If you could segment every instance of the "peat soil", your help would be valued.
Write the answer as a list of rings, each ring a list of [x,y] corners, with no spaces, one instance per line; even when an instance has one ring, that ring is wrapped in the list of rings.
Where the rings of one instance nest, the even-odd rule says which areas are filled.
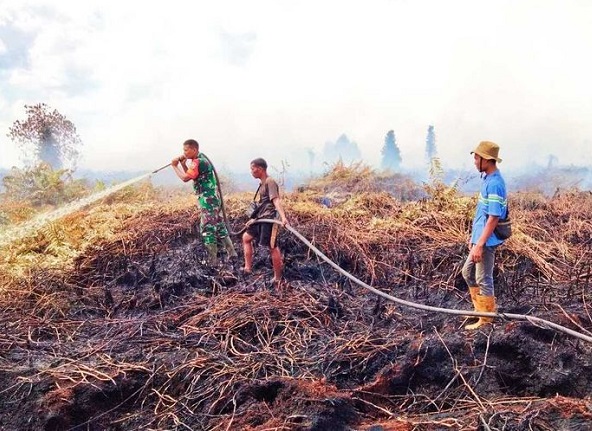
[[[465,318],[401,306],[368,292],[320,261],[287,231],[281,233],[280,244],[285,253],[285,283],[279,288],[269,287],[270,263],[267,250],[258,246],[253,276],[240,276],[240,262],[223,261],[218,269],[207,268],[203,263],[205,255],[194,227],[158,232],[138,228],[124,241],[103,242],[87,250],[70,271],[33,273],[28,280],[30,293],[15,303],[13,320],[5,317],[0,349],[0,430],[297,430],[301,431],[488,430],[592,430],[592,345],[572,336],[525,321],[500,321],[473,332],[464,331]],[[452,244],[431,266],[429,279],[421,278],[427,262],[419,253],[394,269],[406,273],[390,277],[387,273],[372,280],[365,278],[366,270],[338,250],[325,250],[340,266],[393,296],[423,304],[456,309],[471,309],[467,292],[459,272],[463,250]],[[535,315],[588,334],[592,327],[585,294],[555,302],[544,297],[540,286],[530,285],[519,293],[497,273],[499,311]],[[528,264],[519,269],[528,278]]]

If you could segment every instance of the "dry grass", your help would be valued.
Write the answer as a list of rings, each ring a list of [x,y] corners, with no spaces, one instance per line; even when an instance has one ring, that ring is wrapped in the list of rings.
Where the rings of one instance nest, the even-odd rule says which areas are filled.
[[[274,296],[265,290],[250,294],[225,288],[219,278],[204,273],[193,290],[181,281],[171,283],[171,289],[185,289],[185,294],[167,292],[165,286],[157,288],[150,269],[158,257],[192,261],[193,255],[176,255],[188,238],[197,239],[195,203],[191,196],[158,196],[140,193],[134,197],[123,195],[55,221],[32,235],[5,245],[0,254],[0,324],[6,329],[0,339],[3,353],[0,369],[12,385],[2,392],[24,400],[34,387],[49,385],[38,401],[43,409],[67,416],[70,406],[99,394],[111,394],[99,412],[123,411],[110,418],[134,429],[232,429],[269,430],[310,429],[317,414],[346,418],[356,410],[366,414],[360,429],[381,422],[384,429],[475,429],[482,419],[495,424],[494,411],[525,421],[527,406],[554,413],[559,403],[585,419],[581,403],[574,399],[479,398],[473,389],[480,369],[470,365],[456,369],[454,378],[463,384],[436,388],[436,394],[389,395],[390,381],[407,378],[405,366],[394,360],[404,354],[417,368],[439,342],[448,350],[443,338],[425,336],[419,317],[369,297],[334,276],[329,283],[293,279],[290,290]],[[381,288],[413,297],[426,290],[423,300],[436,301],[459,295],[458,285],[475,199],[457,195],[454,189],[437,184],[427,190],[431,198],[405,203],[376,186],[377,178],[363,167],[339,168],[305,190],[286,195],[285,204],[292,225],[346,269]],[[530,304],[567,301],[581,297],[585,304],[573,318],[589,328],[592,195],[576,191],[546,199],[536,195],[514,195],[511,201],[515,235],[501,250],[496,281],[506,297],[526,295]],[[301,271],[317,269],[307,249],[286,235],[281,241],[287,255],[287,266]],[[237,228],[244,221],[243,210],[251,196],[250,192],[226,197],[228,217]],[[334,191],[332,207],[322,207],[319,202],[329,189]],[[440,320],[437,327],[451,338],[459,331]]]

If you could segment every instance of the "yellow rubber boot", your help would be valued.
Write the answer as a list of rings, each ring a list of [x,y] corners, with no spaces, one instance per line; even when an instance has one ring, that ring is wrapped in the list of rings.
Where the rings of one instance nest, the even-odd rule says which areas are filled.
[[[476,311],[481,312],[496,312],[496,302],[494,296],[489,296],[477,295],[476,300]],[[487,317],[480,317],[477,323],[466,325],[464,329],[471,330],[477,329],[483,325],[488,324],[493,322],[493,318]]]
[[[474,311],[478,311],[477,308],[477,297],[480,293],[480,287],[478,286],[470,286],[469,289],[470,296],[474,309]],[[473,316],[466,316],[464,317],[470,318]]]
[[[497,312],[496,300],[495,296],[486,296],[478,295],[477,299],[482,305],[482,309],[486,312],[493,313]],[[487,317],[480,318],[486,323],[492,323],[493,318]]]
[[[471,286],[473,287],[469,287],[469,291],[472,303],[476,310],[477,304],[476,306],[477,301],[477,297],[480,293],[480,287],[478,286]]]

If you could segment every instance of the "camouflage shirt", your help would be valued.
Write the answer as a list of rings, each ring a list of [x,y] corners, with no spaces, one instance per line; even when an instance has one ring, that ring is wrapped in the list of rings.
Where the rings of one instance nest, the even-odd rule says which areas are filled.
[[[212,164],[208,161],[204,155],[200,153],[197,158],[192,160],[193,165],[192,166],[188,173],[193,172],[197,169],[197,176],[193,181],[193,187],[196,194],[206,196],[215,196],[217,193],[217,183],[216,178]]]

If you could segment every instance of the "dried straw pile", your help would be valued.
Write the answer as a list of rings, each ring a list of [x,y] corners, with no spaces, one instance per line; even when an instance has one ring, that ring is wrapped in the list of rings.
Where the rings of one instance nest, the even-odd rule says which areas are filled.
[[[112,202],[75,214],[1,250],[0,378],[4,399],[0,404],[1,424],[28,429],[366,430],[474,429],[478,426],[551,429],[587,423],[592,417],[590,347],[558,334],[523,323],[503,323],[503,329],[467,335],[460,331],[461,319],[400,308],[371,296],[316,260],[304,246],[283,232],[280,243],[286,254],[286,287],[281,292],[243,289],[266,275],[267,262],[261,257],[255,279],[243,280],[206,270],[198,263],[203,255],[197,232],[194,203],[190,196],[148,201]],[[330,186],[309,184],[305,190],[287,195],[286,206],[292,225],[345,269],[391,294],[432,305],[469,309],[460,273],[475,199],[437,185],[425,190],[427,199],[404,203],[367,182],[364,190],[346,175],[333,195],[331,209],[318,204]],[[548,199],[526,194],[512,195],[515,235],[502,249],[496,276],[501,307],[513,311],[528,309],[576,329],[592,330],[588,305],[592,233],[592,195],[574,192]],[[241,210],[250,196],[243,194],[227,198],[228,214],[235,231],[244,221]]]

